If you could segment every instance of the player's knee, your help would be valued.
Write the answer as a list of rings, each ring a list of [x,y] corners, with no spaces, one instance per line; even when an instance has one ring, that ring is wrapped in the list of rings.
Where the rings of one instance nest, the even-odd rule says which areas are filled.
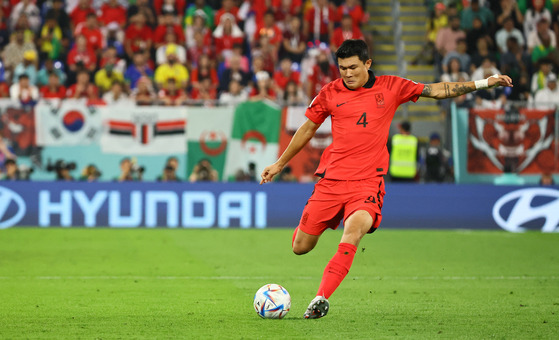
[[[303,246],[302,244],[298,243],[294,243],[292,249],[294,254],[299,255],[303,255],[311,251],[312,249],[313,248]]]

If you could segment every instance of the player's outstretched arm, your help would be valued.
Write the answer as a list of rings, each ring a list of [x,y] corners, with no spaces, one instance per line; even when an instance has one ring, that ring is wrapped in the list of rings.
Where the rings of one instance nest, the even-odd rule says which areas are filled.
[[[437,99],[443,99],[457,97],[477,90],[500,86],[512,87],[513,86],[511,78],[505,75],[494,75],[486,79],[474,81],[462,82],[443,82],[431,84],[426,84],[421,95],[423,97],[427,97]]]
[[[305,123],[299,127],[285,151],[275,163],[265,168],[261,175],[261,180],[260,184],[271,182],[274,176],[281,172],[284,167],[310,140],[313,137],[320,125],[315,123],[308,119]]]

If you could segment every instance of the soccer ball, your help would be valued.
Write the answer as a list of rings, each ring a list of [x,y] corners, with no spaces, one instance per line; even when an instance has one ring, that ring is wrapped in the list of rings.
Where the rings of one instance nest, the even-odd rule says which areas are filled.
[[[266,284],[257,291],[254,297],[254,307],[259,316],[263,318],[280,319],[284,317],[289,311],[291,303],[291,299],[290,295],[286,289],[280,285],[276,284]]]

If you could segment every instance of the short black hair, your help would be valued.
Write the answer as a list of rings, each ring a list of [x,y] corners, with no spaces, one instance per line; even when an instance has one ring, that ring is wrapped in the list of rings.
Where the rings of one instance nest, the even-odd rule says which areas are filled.
[[[368,52],[368,47],[366,43],[362,40],[358,39],[349,39],[344,41],[335,53],[336,58],[343,59],[349,58],[355,56],[356,56],[364,63],[370,59]]]
[[[404,121],[400,123],[400,126],[402,130],[406,132],[410,132],[411,130],[411,125],[408,121]]]

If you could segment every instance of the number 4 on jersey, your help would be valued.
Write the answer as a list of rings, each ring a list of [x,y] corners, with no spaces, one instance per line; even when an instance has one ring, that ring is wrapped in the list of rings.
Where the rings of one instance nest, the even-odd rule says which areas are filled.
[[[364,129],[366,127],[368,123],[367,121],[366,112],[364,112],[360,117],[357,123],[355,124],[358,125],[363,125]]]

